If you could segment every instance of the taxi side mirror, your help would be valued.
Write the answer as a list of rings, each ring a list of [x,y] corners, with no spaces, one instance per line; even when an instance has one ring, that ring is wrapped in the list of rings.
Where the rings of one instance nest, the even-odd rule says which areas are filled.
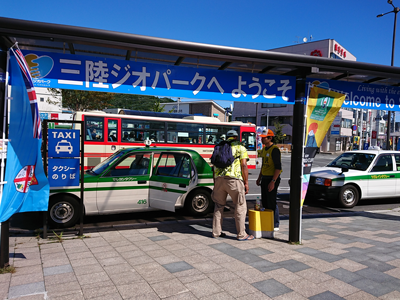
[[[339,175],[343,174],[344,173],[349,171],[349,168],[345,167],[342,167],[341,169],[341,173]]]

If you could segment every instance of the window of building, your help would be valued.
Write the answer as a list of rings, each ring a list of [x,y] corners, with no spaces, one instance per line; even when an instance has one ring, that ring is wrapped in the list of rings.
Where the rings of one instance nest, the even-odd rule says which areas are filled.
[[[262,103],[261,106],[263,108],[274,108],[285,107],[288,105],[284,104],[278,104],[266,103]]]
[[[40,97],[40,102],[44,102],[44,97]]]
[[[350,119],[342,119],[341,123],[341,127],[344,128],[352,128],[352,120]]]

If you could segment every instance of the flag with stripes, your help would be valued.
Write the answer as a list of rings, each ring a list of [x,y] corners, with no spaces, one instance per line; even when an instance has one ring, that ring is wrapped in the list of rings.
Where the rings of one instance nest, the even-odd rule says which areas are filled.
[[[9,141],[7,149],[7,158],[5,178],[6,183],[3,190],[0,206],[0,223],[8,220],[13,214],[21,212],[43,211],[47,211],[48,207],[49,193],[49,184],[44,171],[41,152],[42,137],[41,132],[41,124],[35,90],[33,86],[31,77],[24,57],[19,49],[15,50],[12,49],[9,62],[9,74],[10,78],[9,83],[11,87],[11,98],[9,110]]]
[[[23,55],[19,48],[16,50],[12,50],[17,60],[19,66],[23,75],[24,83],[27,91],[30,104],[31,111],[33,123],[33,138],[41,138],[41,123],[38,106],[36,94],[31,75],[29,71],[29,68]]]

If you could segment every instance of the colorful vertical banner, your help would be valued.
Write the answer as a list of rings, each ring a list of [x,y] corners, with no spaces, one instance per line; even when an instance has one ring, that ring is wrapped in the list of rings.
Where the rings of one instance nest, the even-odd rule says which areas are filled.
[[[301,205],[303,205],[309,183],[312,164],[317,151],[321,145],[331,125],[339,111],[345,99],[345,94],[339,93],[316,86],[311,86],[307,103],[307,111],[306,134],[305,146],[303,160],[303,175],[302,194]]]
[[[9,141],[7,151],[7,158],[5,180],[7,183],[4,187],[0,207],[0,223],[8,220],[13,214],[21,212],[40,211],[47,211],[48,207],[49,193],[49,184],[44,172],[41,153],[41,126],[36,97],[30,74],[27,68],[24,58],[18,48],[10,58],[9,63],[10,84],[12,85],[10,107]]]

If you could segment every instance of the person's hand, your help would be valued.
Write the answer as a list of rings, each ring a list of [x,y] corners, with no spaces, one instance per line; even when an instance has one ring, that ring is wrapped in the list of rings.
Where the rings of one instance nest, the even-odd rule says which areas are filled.
[[[275,182],[271,181],[268,185],[268,191],[270,192],[274,189],[275,185]]]
[[[256,181],[256,185],[259,186],[261,185],[261,178],[258,178]]]
[[[249,186],[247,182],[245,185],[244,183],[245,189],[245,194],[248,194],[249,190]]]

